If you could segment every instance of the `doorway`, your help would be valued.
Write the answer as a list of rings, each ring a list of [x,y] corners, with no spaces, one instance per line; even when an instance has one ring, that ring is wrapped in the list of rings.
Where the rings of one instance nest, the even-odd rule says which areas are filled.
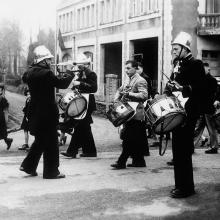
[[[144,72],[151,78],[152,82],[152,87],[154,92],[157,92],[158,88],[158,38],[156,37],[154,38],[147,38],[143,39],[135,40],[132,41],[133,45],[133,49],[134,53],[133,52],[133,57],[137,62],[141,62],[143,64],[144,68]]]

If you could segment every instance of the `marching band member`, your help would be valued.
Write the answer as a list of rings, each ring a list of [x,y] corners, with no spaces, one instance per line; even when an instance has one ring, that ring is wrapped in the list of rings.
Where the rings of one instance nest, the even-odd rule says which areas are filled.
[[[134,102],[138,102],[137,111],[133,118],[125,123],[124,126],[122,146],[122,152],[118,159],[116,163],[111,165],[114,169],[125,169],[127,160],[131,156],[132,158],[132,164],[126,165],[129,167],[147,167],[144,159],[144,155],[145,149],[148,144],[145,126],[145,122],[144,107],[143,103],[147,100],[148,96],[147,87],[147,83],[145,79],[140,76],[137,72],[138,65],[136,61],[130,60],[126,62],[125,71],[128,77],[124,83],[118,90],[115,96],[115,102],[123,100]]]
[[[184,32],[180,32],[177,36],[172,43],[172,52],[174,63],[174,70],[171,76],[172,81],[167,83],[164,93],[168,94],[172,94],[172,91],[181,91],[184,98],[189,98],[185,104],[186,118],[184,125],[180,125],[172,131],[172,148],[173,154],[174,168],[175,188],[171,192],[171,197],[176,198],[181,198],[190,196],[195,193],[194,186],[193,174],[192,159],[192,154],[194,150],[194,144],[193,139],[196,122],[199,116],[203,111],[204,108],[203,99],[205,80],[205,73],[202,61],[194,59],[191,53],[191,37],[188,33]]]
[[[91,116],[93,111],[96,110],[96,106],[94,94],[97,90],[97,77],[96,73],[89,68],[91,60],[83,54],[79,54],[76,60],[76,64],[80,72],[78,79],[72,82],[73,89],[77,89],[81,93],[89,93],[89,100],[88,107],[86,115],[83,119],[79,120],[70,119],[70,123],[74,123],[74,131],[68,148],[66,152],[61,152],[61,154],[67,157],[75,158],[78,153],[78,149],[82,146],[82,154],[79,155],[82,157],[96,157],[97,153],[95,144],[91,128],[91,123],[93,123],[92,116]]]
[[[21,164],[20,170],[23,171],[32,176],[37,176],[36,170],[41,156],[43,153],[43,178],[48,179],[54,179],[63,178],[66,176],[59,172],[59,156],[58,139],[57,128],[59,113],[55,98],[55,93],[54,88],[59,88],[64,89],[68,87],[74,77],[68,74],[62,77],[56,77],[50,68],[53,56],[45,46],[41,45],[34,49],[34,61],[23,77],[23,81],[28,84],[31,98],[29,105],[27,114],[30,132],[30,134],[34,135],[35,139],[26,157]],[[68,70],[69,70],[73,67],[67,66]]]

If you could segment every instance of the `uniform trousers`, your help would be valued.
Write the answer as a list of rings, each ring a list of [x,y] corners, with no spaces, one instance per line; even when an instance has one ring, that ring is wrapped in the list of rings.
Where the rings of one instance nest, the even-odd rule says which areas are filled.
[[[23,161],[21,165],[24,169],[24,170],[28,172],[32,172],[36,171],[38,164],[42,154],[43,154],[43,176],[49,177],[53,177],[59,174],[58,166],[59,168],[59,156],[58,137],[57,130],[54,128],[48,128],[47,130],[43,130],[36,133],[35,135],[35,139],[26,157]]]
[[[203,133],[206,126],[207,126],[208,131],[210,138],[210,147],[214,148],[218,148],[218,133],[216,129],[215,120],[213,117],[213,114],[204,114],[203,116],[202,114],[197,122],[197,125],[195,131],[195,142],[198,143]]]
[[[87,118],[80,120],[77,121],[79,122],[75,122],[74,131],[68,148],[67,151],[68,154],[76,155],[78,153],[78,149],[81,148],[82,148],[82,152],[85,154],[91,154],[89,153],[95,154],[97,153],[95,144],[91,128],[92,119],[91,116],[85,117]]]
[[[194,135],[194,131],[198,117],[194,116],[196,117],[187,117],[185,124],[176,128],[175,129],[172,133],[172,150],[173,152],[174,170],[175,188],[180,190],[184,192],[190,192],[194,190],[193,170],[192,163],[192,155],[194,148],[194,141],[193,143]]]
[[[146,130],[145,122],[137,120],[131,120],[126,123],[125,124],[123,133],[122,152],[117,162],[119,164],[125,165],[129,157],[132,157],[133,161],[133,163],[138,164],[146,163],[145,162],[144,158],[144,154],[146,147],[147,145],[148,147],[148,141],[147,137]]]

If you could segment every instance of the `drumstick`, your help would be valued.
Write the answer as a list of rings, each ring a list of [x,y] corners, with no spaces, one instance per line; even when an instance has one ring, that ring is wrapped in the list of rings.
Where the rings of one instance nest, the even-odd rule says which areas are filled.
[[[166,78],[170,81],[172,81],[163,71],[162,74],[166,76]]]
[[[174,80],[172,80],[163,72],[162,71],[163,76],[164,74],[168,80],[172,83],[174,83],[174,84],[178,90],[180,87],[179,83]]]

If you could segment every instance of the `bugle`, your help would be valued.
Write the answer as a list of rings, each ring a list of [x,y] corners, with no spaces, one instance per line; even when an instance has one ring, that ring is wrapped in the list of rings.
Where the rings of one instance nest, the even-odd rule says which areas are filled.
[[[65,62],[61,62],[56,64],[52,64],[50,65],[57,66],[61,66],[74,65],[72,66],[81,65],[86,65],[91,63],[89,62],[77,62],[71,61],[67,61]]]

